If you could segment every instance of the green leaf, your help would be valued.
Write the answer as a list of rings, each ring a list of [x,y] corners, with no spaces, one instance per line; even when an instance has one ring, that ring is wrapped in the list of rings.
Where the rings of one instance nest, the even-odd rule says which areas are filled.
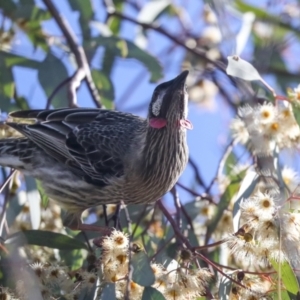
[[[111,300],[115,300],[116,298],[115,288],[115,284],[113,283],[106,283],[104,287],[102,289],[100,297],[97,299],[102,300],[107,300],[107,299]]]
[[[3,11],[5,16],[10,18],[14,22],[16,23],[18,27],[26,33],[29,39],[30,39],[34,46],[40,46],[44,51],[48,51],[48,45],[46,37],[42,30],[41,21],[48,20],[51,18],[51,14],[46,10],[40,8],[35,5],[34,1],[30,1],[26,0],[21,2],[14,6],[10,2],[6,7],[4,4]]]
[[[139,61],[147,68],[151,75],[150,81],[155,82],[163,77],[162,68],[160,64],[157,59],[131,42],[124,39],[118,37],[112,36],[110,37],[97,37],[92,39],[86,46],[88,50],[93,48],[95,43],[98,45],[103,46],[110,55],[114,56],[118,56],[124,58],[133,58]]]
[[[17,55],[3,51],[0,50],[0,57],[4,57],[5,59],[5,65],[8,67],[6,68],[10,68],[14,66],[19,66],[37,69],[39,67],[40,63],[40,62],[33,60],[29,58]]]
[[[90,36],[90,31],[89,24],[93,17],[93,9],[90,0],[83,1],[81,0],[69,0],[69,3],[73,11],[78,11],[79,15],[79,21],[81,28],[82,34],[84,38],[89,38]]]
[[[101,101],[104,105],[105,107],[109,109],[113,109],[114,107],[114,102],[113,104],[114,96],[114,87],[112,82],[109,77],[108,77],[102,72],[98,70],[92,69],[91,73],[95,84],[98,90],[101,97]]]
[[[285,290],[281,289],[280,294],[280,298],[277,292],[273,292],[267,295],[271,297],[270,299],[275,300],[291,300],[291,299],[288,292]]]
[[[117,36],[119,33],[120,32],[122,19],[118,17],[114,16],[110,16],[107,22],[107,24],[112,32],[113,34]],[[115,7],[118,12],[122,12],[123,10],[124,5],[124,1],[122,0],[115,0],[114,3]]]
[[[295,295],[300,291],[299,283],[295,274],[291,266],[288,261],[281,262],[281,263],[271,259],[270,262],[278,274],[278,276],[281,275],[281,279],[286,289],[291,293]]]
[[[2,70],[0,73],[0,109],[4,111],[9,111],[10,106],[11,104],[11,100],[13,96],[14,90],[14,83],[12,71],[11,69],[7,68],[6,60],[5,60],[4,56],[0,55],[0,70]]]
[[[38,189],[41,199],[41,203],[43,208],[47,208],[49,202],[49,198],[45,192],[44,187],[43,189],[42,183],[38,180],[36,180],[37,189]]]
[[[69,77],[66,69],[62,61],[55,56],[50,53],[49,52],[45,59],[40,64],[38,68],[38,78],[47,96],[49,97],[55,88],[64,80]],[[68,107],[68,100],[67,96],[66,85],[55,95],[51,103],[55,108],[64,107]]]
[[[277,25],[282,28],[292,31],[297,35],[299,36],[299,32],[296,27],[293,26],[289,23],[282,21],[282,17],[281,19],[279,15],[274,15],[270,14],[267,10],[263,9],[257,7],[240,0],[238,0],[234,1],[234,2],[236,9],[244,13],[248,12],[252,12],[254,13],[257,20],[262,20],[260,21],[266,22]]]
[[[11,14],[17,9],[17,5],[15,4],[13,0],[7,0],[3,1],[0,1],[0,7],[6,15],[10,15]]]
[[[68,266],[72,270],[76,270],[82,267],[84,260],[83,252],[82,249],[75,249],[71,251],[69,250],[60,250],[59,253],[60,256],[65,265]]]
[[[226,175],[230,175],[231,171],[232,171],[233,167],[237,165],[237,160],[235,155],[233,151],[231,151],[227,158],[225,162],[224,171]]]
[[[156,289],[152,287],[145,287],[144,290],[142,297],[142,300],[165,300],[165,298],[161,292],[160,292]]]
[[[133,253],[131,262],[133,269],[132,280],[142,286],[150,286],[154,283],[155,279],[152,268],[150,266],[149,259],[145,252],[141,251],[137,253]]]
[[[224,211],[228,206],[233,196],[237,193],[240,186],[240,183],[242,179],[245,175],[246,171],[244,170],[238,174],[230,176],[230,183],[221,197],[219,204],[218,202],[217,210],[214,216],[207,227],[207,235],[206,233],[207,238],[209,238],[216,228],[219,222],[220,221]]]
[[[25,97],[14,95],[14,99],[16,104],[16,108],[13,110],[26,110],[30,109],[30,107],[28,103],[28,101]]]
[[[12,244],[19,247],[29,244],[30,245],[34,245],[43,246],[51,248],[56,248],[62,250],[86,249],[88,248],[84,243],[78,240],[62,234],[48,231],[36,230],[26,230],[28,231],[18,232],[13,234],[9,236],[5,243],[8,244]]]
[[[300,126],[300,105],[298,103],[292,102],[292,108],[295,119],[298,125]]]

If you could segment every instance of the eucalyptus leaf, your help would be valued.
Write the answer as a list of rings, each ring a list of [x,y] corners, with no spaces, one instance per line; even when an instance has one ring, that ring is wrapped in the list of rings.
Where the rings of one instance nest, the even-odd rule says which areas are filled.
[[[298,125],[300,126],[300,105],[297,104],[299,103],[296,103],[292,102],[292,108],[295,119]]]
[[[280,263],[272,259],[270,262],[277,273],[281,275],[281,278],[279,278],[279,280],[281,279],[285,287],[289,292],[295,295],[297,295],[300,290],[299,283],[295,274],[289,262],[285,261]]]
[[[165,298],[161,292],[160,292],[156,289],[152,287],[145,287],[144,290],[142,297],[142,300],[165,300]]]
[[[25,230],[27,231],[18,232],[13,234],[8,237],[5,243],[20,247],[28,244],[31,245],[46,246],[44,247],[54,248],[62,250],[86,249],[88,248],[84,243],[78,240],[62,234],[49,231],[35,230]]]
[[[113,283],[106,283],[102,289],[102,291],[100,297],[97,299],[102,300],[114,300],[116,299],[115,284]]]
[[[48,54],[45,58],[40,64],[38,68],[38,78],[47,96],[49,97],[55,88],[64,80],[69,77],[66,68],[62,62],[62,61],[52,54],[48,52]],[[67,96],[66,87],[64,87],[55,95],[51,103],[55,108],[64,107],[68,107],[68,100]]]
[[[133,268],[132,280],[142,286],[151,286],[154,282],[155,279],[154,274],[149,262],[149,258],[148,257],[144,251],[140,251],[140,252],[132,254],[131,263],[131,264]]]
[[[218,204],[217,209],[215,214],[210,222],[207,227],[207,232],[206,237],[209,238],[216,228],[219,222],[220,221],[224,211],[228,206],[234,195],[238,192],[240,185],[240,184],[246,173],[245,169],[239,173],[229,176],[230,182],[222,196]]]
[[[0,68],[1,70],[5,70],[5,72],[0,72],[0,109],[3,111],[9,111],[11,104],[11,100],[13,96],[15,86],[13,77],[12,70],[7,68],[7,64],[5,59],[1,54],[0,57]]]
[[[36,180],[36,184],[39,194],[40,194],[41,202],[43,208],[47,208],[49,202],[49,198],[44,189],[41,182],[38,180]]]
[[[114,102],[113,104],[114,96],[114,87],[112,82],[109,77],[108,77],[102,72],[98,70],[93,69],[91,72],[94,82],[98,90],[101,97],[101,101],[105,108],[109,109],[113,109],[114,107]]]
[[[240,78],[244,80],[250,81],[257,80],[263,80],[258,72],[251,64],[237,56],[229,56],[227,57],[228,61],[228,65],[226,69],[226,71],[228,75]]]
[[[93,38],[90,42],[86,44],[85,48],[90,49],[96,44],[97,45],[103,46],[110,55],[128,59],[128,58],[132,58],[136,59],[142,63],[148,70],[150,74],[150,81],[155,82],[162,78],[163,76],[162,72],[162,68],[160,64],[157,59],[144,50],[135,45],[133,42],[113,36],[109,37],[99,37]],[[102,63],[107,63],[106,60]],[[103,70],[105,69],[103,66]]]
[[[61,259],[64,263],[65,265],[70,266],[71,271],[72,270],[76,270],[81,268],[83,264],[84,260],[84,256],[85,257],[83,252],[82,249],[75,249],[73,250],[60,250],[59,253]]]
[[[69,0],[69,3],[72,9],[79,12],[79,22],[80,24],[83,37],[89,38],[90,36],[90,31],[89,24],[91,20],[93,17],[93,9],[91,1],[89,0],[84,1],[80,0]]]

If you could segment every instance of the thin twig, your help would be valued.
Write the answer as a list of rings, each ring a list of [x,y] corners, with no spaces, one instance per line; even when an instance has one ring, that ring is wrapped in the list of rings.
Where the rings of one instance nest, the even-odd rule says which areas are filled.
[[[194,228],[192,220],[190,216],[186,210],[184,206],[185,205],[182,205],[181,201],[180,203],[182,212],[186,219],[188,224],[189,224],[190,228],[190,231],[191,229],[194,233]]]
[[[170,223],[175,233],[176,237],[182,241],[186,246],[189,250],[193,250],[193,248],[188,240],[181,232],[179,228],[174,220],[168,211],[163,204],[161,200],[160,199],[157,203],[158,206],[161,210],[167,219]]]
[[[52,0],[42,0],[50,12],[63,34],[71,50],[75,57],[78,67],[75,73],[70,81],[68,93],[70,107],[77,107],[77,99],[76,90],[80,85],[84,78],[86,82],[94,103],[97,107],[101,107],[101,99],[99,94],[93,81],[87,58],[84,51],[83,47],[76,42],[76,37],[71,28],[67,22],[60,14],[52,2]]]
[[[207,186],[206,192],[208,193],[217,179],[221,177],[226,161],[231,152],[233,148],[237,142],[236,140],[232,140],[226,147],[224,153],[220,159],[220,160],[218,164],[218,168],[215,176],[212,180],[208,187]]]
[[[156,256],[164,249],[165,249],[175,236],[175,234],[173,235],[166,241],[164,243],[161,248],[160,248],[154,253],[152,257],[149,258],[150,261],[153,261]]]
[[[193,159],[189,158],[189,163],[191,167],[192,167],[194,171],[196,176],[195,175],[196,180],[200,186],[201,185],[206,191],[207,188],[201,175],[200,172],[199,168]]]
[[[181,212],[181,205],[178,192],[177,191],[175,186],[174,186],[171,191],[171,193],[173,196],[174,203],[176,210],[176,221],[178,226],[180,230],[182,229],[182,225]]]
[[[1,194],[8,183],[9,183],[13,176],[16,171],[17,170],[12,169],[10,174],[9,175],[5,180],[1,186],[0,188],[0,192]]]
[[[210,195],[206,194],[200,194],[197,192],[193,190],[178,182],[175,184],[177,185],[183,189],[188,192],[192,195],[196,197],[200,198],[200,200],[207,200],[210,204],[217,205],[217,203],[215,203],[213,199]]]

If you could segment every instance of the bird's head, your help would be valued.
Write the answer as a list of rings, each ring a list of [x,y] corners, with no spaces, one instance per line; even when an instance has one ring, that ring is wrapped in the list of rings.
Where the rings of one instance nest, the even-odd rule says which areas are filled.
[[[187,120],[188,106],[188,95],[185,82],[189,71],[184,71],[174,79],[167,82],[161,84],[156,87],[153,93],[152,99],[149,106],[148,118],[149,122],[149,126],[153,128],[158,130],[167,127],[173,128],[178,127],[176,128],[184,127],[191,130],[192,126],[191,123]]]

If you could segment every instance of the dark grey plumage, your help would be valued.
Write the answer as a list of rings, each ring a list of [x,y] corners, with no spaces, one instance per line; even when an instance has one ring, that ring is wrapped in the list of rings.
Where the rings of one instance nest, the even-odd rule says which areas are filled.
[[[36,119],[35,124],[13,123],[6,123],[24,135],[24,138],[16,138],[0,140],[0,165],[13,167],[20,170],[29,175],[41,180],[48,195],[60,204],[77,220],[85,209],[102,204],[125,203],[147,203],[156,201],[172,188],[183,171],[188,161],[188,150],[186,142],[186,130],[190,124],[186,119],[187,115],[187,103],[188,97],[184,82],[189,72],[185,71],[173,80],[161,84],[154,91],[149,107],[148,118],[144,119],[130,114],[102,109],[66,108],[54,110],[34,110],[13,112],[10,116],[26,119]]]

